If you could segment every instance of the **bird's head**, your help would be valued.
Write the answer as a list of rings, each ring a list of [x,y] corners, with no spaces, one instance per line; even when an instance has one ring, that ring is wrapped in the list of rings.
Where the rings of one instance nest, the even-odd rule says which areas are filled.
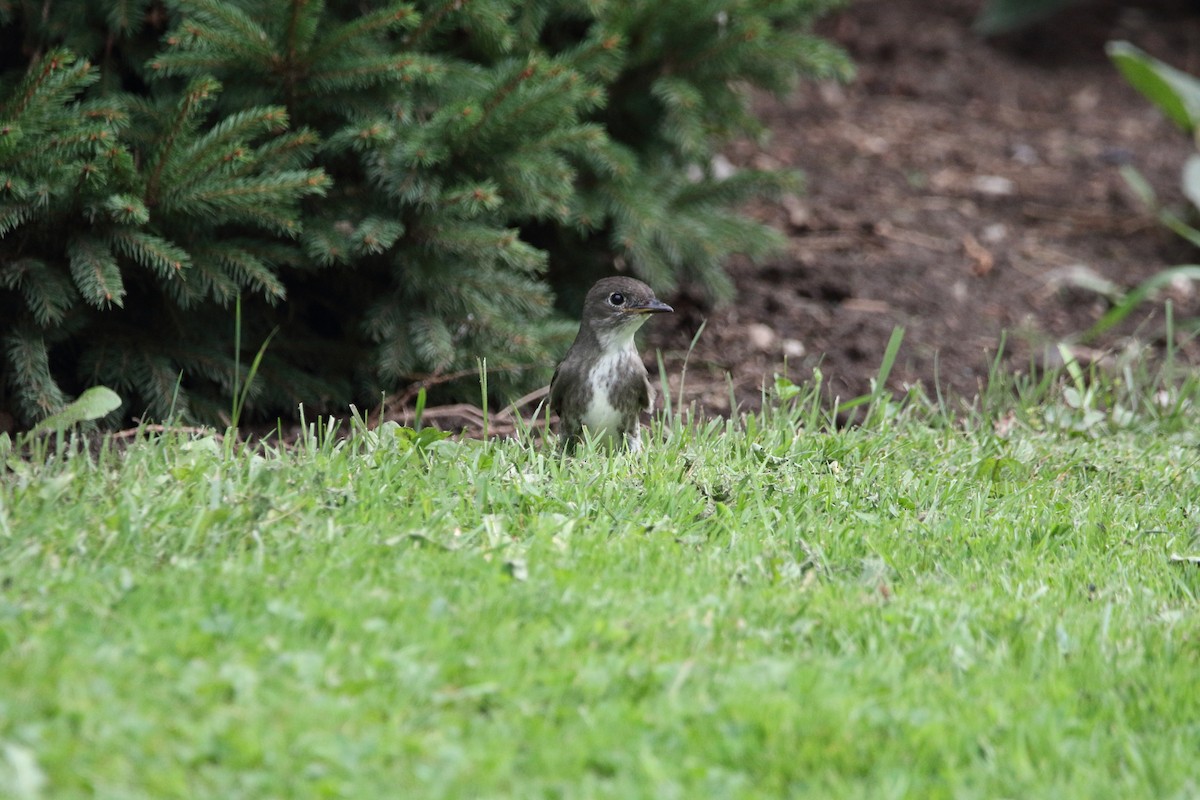
[[[649,286],[639,280],[622,276],[601,279],[589,291],[585,300],[583,312],[583,325],[590,327],[602,343],[628,342],[636,331],[652,314],[673,312],[672,307],[658,300]]]

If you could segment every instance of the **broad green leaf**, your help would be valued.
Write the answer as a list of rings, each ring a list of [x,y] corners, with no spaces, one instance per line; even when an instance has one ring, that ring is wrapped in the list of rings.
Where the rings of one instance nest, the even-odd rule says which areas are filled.
[[[1192,133],[1200,122],[1200,80],[1154,58],[1128,42],[1114,41],[1107,44],[1106,51],[1117,67],[1130,84],[1158,106],[1166,116],[1188,133]]]
[[[87,421],[93,421],[103,417],[120,407],[122,400],[116,393],[106,387],[98,386],[84,391],[76,400],[68,405],[61,411],[46,418],[29,432],[35,434],[51,431],[61,431]]]
[[[775,395],[781,401],[786,401],[791,399],[802,392],[801,387],[797,386],[787,377],[776,374],[774,380]]]

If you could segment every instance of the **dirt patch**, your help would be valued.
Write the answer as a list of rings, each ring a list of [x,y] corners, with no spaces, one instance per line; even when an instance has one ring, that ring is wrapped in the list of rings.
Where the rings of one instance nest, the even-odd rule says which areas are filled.
[[[1099,278],[1126,289],[1168,266],[1196,260],[1196,253],[1149,217],[1119,174],[1122,164],[1138,168],[1165,202],[1183,204],[1178,175],[1192,144],[1122,80],[1103,54],[1105,40],[1125,38],[1181,68],[1200,73],[1200,15],[1183,3],[1085,4],[1041,27],[1001,41],[982,41],[970,28],[980,1],[860,0],[821,28],[852,54],[859,76],[851,86],[805,85],[783,102],[761,97],[758,108],[772,131],[766,143],[740,142],[727,153],[736,166],[800,168],[808,178],[805,195],[755,207],[752,213],[787,233],[787,253],[758,267],[740,261],[732,266],[739,299],[729,307],[711,312],[686,295],[670,299],[680,312],[651,326],[648,345],[663,349],[673,389],[677,389],[683,355],[702,319],[709,322],[689,360],[687,396],[710,413],[728,414],[731,394],[744,409],[758,406],[763,382],[779,371],[804,380],[819,363],[831,392],[845,399],[866,392],[895,326],[905,327],[904,345],[889,384],[898,391],[915,382],[972,397],[1007,331],[1006,365],[1021,370],[1060,342],[1088,329],[1109,307],[1104,296],[1079,284]],[[1162,303],[1145,307],[1092,347],[1119,351],[1135,341],[1161,348]],[[1200,298],[1186,285],[1169,292],[1178,317],[1200,315]],[[1200,364],[1200,348],[1184,341],[1182,356]]]

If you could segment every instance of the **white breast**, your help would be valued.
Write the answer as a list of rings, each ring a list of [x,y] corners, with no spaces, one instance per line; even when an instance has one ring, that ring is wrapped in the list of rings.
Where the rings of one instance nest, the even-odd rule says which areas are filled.
[[[583,423],[596,435],[616,436],[621,424],[621,413],[608,402],[610,385],[617,374],[622,361],[629,356],[624,351],[605,353],[596,363],[589,377],[591,392],[590,402],[582,417]]]

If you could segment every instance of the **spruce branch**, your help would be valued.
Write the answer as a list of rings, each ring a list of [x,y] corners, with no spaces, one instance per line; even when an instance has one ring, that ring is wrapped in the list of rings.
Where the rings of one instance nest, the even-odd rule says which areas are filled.
[[[107,243],[94,236],[83,234],[72,237],[67,243],[67,253],[74,282],[84,300],[98,308],[105,308],[111,305],[121,306],[125,291],[118,265]]]
[[[214,174],[230,174],[247,171],[243,168],[255,164],[247,140],[261,134],[277,132],[286,128],[288,121],[287,111],[282,107],[253,108],[227,116],[206,133],[188,142],[185,147],[177,148],[176,153],[164,167],[163,177],[172,187],[172,193],[177,193],[186,187],[212,178]]]
[[[562,152],[585,158],[595,166],[599,166],[612,175],[620,170],[620,164],[611,151],[611,144],[603,127],[595,123],[580,123],[551,131],[540,138],[536,143],[531,142],[521,147],[522,152],[536,150]]]
[[[26,303],[38,325],[47,328],[62,322],[78,296],[71,284],[59,271],[52,269],[43,261],[33,258],[22,258],[9,263],[0,272],[0,286],[9,289],[19,289],[25,297]]]
[[[18,91],[20,98],[14,107],[0,106],[0,113],[11,119],[20,118],[30,107],[36,98],[47,103],[55,101],[53,95],[64,90],[73,93],[82,90],[86,83],[95,81],[90,63],[86,61],[82,62],[72,71],[64,75],[61,71],[72,66],[76,60],[75,56],[64,48],[51,51],[40,59],[37,72],[29,75]]]
[[[392,247],[405,231],[404,225],[396,220],[387,219],[376,216],[372,216],[363,220],[349,238],[355,253],[359,255],[369,255],[382,253]]]
[[[238,57],[245,63],[266,64],[272,59],[278,60],[281,56],[270,46],[272,38],[266,29],[248,14],[233,3],[216,0],[188,0],[181,4],[190,16],[185,18],[182,28],[192,39],[205,42],[215,49]],[[169,44],[178,45],[183,42],[167,40]]]
[[[678,145],[684,154],[690,156],[702,156],[708,153],[706,130],[703,124],[700,112],[704,104],[703,94],[690,80],[673,76],[669,74],[651,83],[651,95],[661,101],[667,112],[663,128]]]
[[[730,56],[730,52],[761,40],[770,35],[770,25],[764,20],[752,17],[745,23],[738,23],[735,28],[718,37],[712,44],[687,57],[673,58],[668,54],[661,71],[664,75],[693,76],[700,74],[712,77],[714,72],[725,77],[733,77],[730,73],[737,69],[739,59]]]
[[[191,213],[203,215],[216,223],[234,219],[253,224],[263,224],[280,232],[298,232],[301,227],[293,214],[284,213],[299,197],[324,194],[330,183],[329,179],[321,170],[292,170],[250,177],[214,175],[204,182],[181,188],[163,200],[164,209],[172,213]],[[279,225],[274,222],[281,219],[283,224]]]
[[[448,0],[431,13],[427,13],[417,26],[402,41],[402,45],[407,49],[411,49],[428,35],[441,21],[447,15],[453,11],[461,11],[471,0]]]
[[[331,225],[319,225],[309,224],[303,233],[301,243],[306,255],[319,266],[323,267],[348,263],[352,250],[351,238],[340,228],[344,227],[339,222]]]
[[[176,417],[185,416],[185,409],[178,407],[176,400],[176,388],[181,384],[181,375],[184,371],[167,355],[147,349],[138,351],[130,364],[132,375],[139,394],[148,400],[148,413],[155,419],[169,419],[173,412]]]
[[[618,77],[622,62],[626,56],[624,38],[621,34],[602,30],[577,46],[559,53],[557,59],[580,73],[592,76],[606,83],[613,81]]]
[[[31,158],[41,153],[54,152],[58,157],[85,156],[92,156],[102,152],[116,137],[116,132],[106,123],[89,122],[75,127],[68,133],[54,134],[30,141],[34,146],[22,153],[16,154],[16,158]]]
[[[793,172],[780,172],[745,169],[720,180],[708,178],[683,185],[673,194],[671,202],[673,208],[682,209],[693,207],[727,208],[755,197],[777,197],[785,191],[797,192],[801,190],[803,181],[799,175]]]
[[[411,83],[419,79],[430,80],[439,72],[440,66],[435,61],[413,55],[398,55],[388,54],[380,56],[349,58],[328,61],[313,67],[308,76],[313,88],[299,95],[306,97],[328,94],[343,90],[394,82]]]
[[[201,74],[211,74],[228,68],[229,62],[227,54],[219,51],[205,51],[182,50],[174,52],[161,53],[146,64],[155,77],[191,76]]]
[[[15,200],[21,200],[28,199],[32,193],[32,189],[29,181],[21,177],[23,176],[8,173],[4,174],[0,174],[0,194],[5,194]]]
[[[535,57],[531,57],[527,64],[508,81],[502,85],[484,102],[483,113],[476,121],[476,127],[480,126],[486,121],[493,110],[497,107],[521,85],[537,74],[541,65]]]
[[[145,205],[140,198],[127,194],[115,194],[107,196],[102,202],[101,206],[113,222],[126,225],[138,225],[145,224],[149,219],[149,212]]]
[[[135,34],[140,31],[144,22],[147,9],[150,5],[152,0],[111,0],[106,16],[107,23],[113,34],[124,36]]]
[[[318,63],[330,55],[360,46],[359,43],[370,37],[386,34],[404,28],[411,28],[420,24],[422,19],[421,15],[410,3],[394,3],[385,8],[359,16],[354,20],[344,24],[323,37],[320,45],[312,49],[307,56],[311,63]]]
[[[456,353],[454,337],[442,316],[426,313],[418,313],[413,315],[409,325],[413,343],[418,355],[423,363],[435,370],[448,368]]]
[[[305,7],[311,5],[305,0],[292,0],[289,5],[288,22],[285,35],[285,62],[288,66],[297,64],[297,53],[308,43],[299,41],[300,31],[304,29],[302,13]],[[313,27],[307,27],[311,31]]]
[[[192,81],[183,92],[173,122],[164,133],[151,159],[149,176],[146,188],[146,205],[152,208],[159,203],[162,174],[177,142],[190,128],[199,111],[220,89],[220,83],[211,78],[200,78]]]
[[[9,384],[16,394],[21,411],[32,418],[41,418],[58,411],[66,405],[67,398],[54,379],[50,371],[48,347],[43,334],[26,326],[17,326],[3,340]]]
[[[218,246],[213,249],[225,267],[232,270],[236,280],[241,285],[255,290],[265,297],[272,304],[286,298],[286,289],[270,266],[263,260],[244,248],[233,246]]]
[[[19,125],[11,121],[0,121],[0,158],[3,158],[7,162],[23,137],[23,131]]]
[[[498,188],[494,182],[488,181],[463,187],[457,187],[441,194],[439,198],[439,204],[444,208],[459,206],[470,216],[476,216],[485,211],[494,210],[500,207],[502,201]]]
[[[234,170],[235,174],[244,175],[253,170],[291,170],[298,169],[310,163],[314,152],[320,143],[320,136],[312,129],[301,129],[294,132],[277,135],[255,149],[251,158],[245,159],[240,167]]]
[[[36,216],[38,205],[32,201],[31,202],[17,203],[0,204],[0,237],[5,237],[13,230]]]
[[[162,237],[131,227],[123,227],[114,230],[108,234],[107,239],[113,250],[155,273],[159,278],[171,281],[180,280],[183,272],[190,264],[191,258],[186,251]]]
[[[187,280],[179,283],[186,286],[196,286],[198,297],[211,297],[220,307],[227,307],[236,297],[239,287],[224,263],[220,253],[213,252],[215,245],[197,245],[191,248],[192,261]]]

